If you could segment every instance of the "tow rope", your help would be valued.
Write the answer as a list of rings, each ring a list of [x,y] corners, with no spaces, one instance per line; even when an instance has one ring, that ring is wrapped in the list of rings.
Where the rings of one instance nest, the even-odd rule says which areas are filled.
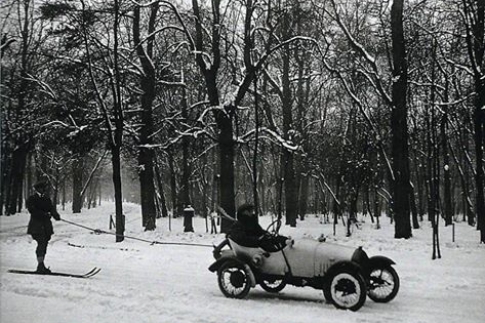
[[[173,242],[167,242],[152,240],[145,239],[137,237],[122,235],[117,234],[115,233],[93,228],[83,225],[70,221],[64,219],[60,219],[60,221],[91,231],[95,233],[96,234],[104,234],[122,237],[128,239],[144,242],[148,243],[152,245],[158,244],[161,245],[175,245],[188,246],[209,247],[214,247],[213,245],[193,243]]]

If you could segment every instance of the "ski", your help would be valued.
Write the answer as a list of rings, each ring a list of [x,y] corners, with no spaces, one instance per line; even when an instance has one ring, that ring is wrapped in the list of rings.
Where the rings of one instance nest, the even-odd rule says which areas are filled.
[[[60,272],[40,273],[36,271],[20,270],[12,269],[8,271],[9,273],[20,274],[36,275],[53,276],[67,277],[74,278],[88,278],[92,277],[100,272],[102,270],[99,268],[95,267],[88,272],[84,274],[76,274]]]

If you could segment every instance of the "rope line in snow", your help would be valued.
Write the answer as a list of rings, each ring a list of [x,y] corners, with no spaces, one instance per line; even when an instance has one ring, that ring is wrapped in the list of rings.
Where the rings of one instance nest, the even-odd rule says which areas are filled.
[[[148,243],[152,245],[158,244],[161,245],[175,245],[188,246],[209,247],[213,248],[213,245],[193,243],[175,242],[166,242],[154,240],[150,240],[137,237],[130,236],[124,235],[119,235],[119,234],[102,230],[93,228],[83,225],[70,221],[63,219],[61,219],[61,221],[93,232],[96,234],[105,234],[122,237],[128,239],[144,242]]]

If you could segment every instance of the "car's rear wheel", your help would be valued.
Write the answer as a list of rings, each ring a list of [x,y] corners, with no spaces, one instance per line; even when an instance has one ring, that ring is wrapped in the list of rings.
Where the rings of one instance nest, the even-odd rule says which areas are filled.
[[[326,285],[324,288],[324,294],[326,299],[339,309],[348,309],[354,311],[359,310],[365,303],[367,291],[365,281],[361,274],[354,270],[346,268],[342,268],[335,271],[328,280]]]
[[[277,293],[283,290],[286,286],[286,281],[283,277],[282,279],[264,278],[266,279],[262,279],[259,283],[262,288],[266,291],[272,293]]]
[[[244,265],[235,261],[228,261],[221,266],[218,271],[218,281],[219,287],[222,292],[226,297],[233,298],[243,298],[247,296],[251,287],[251,284],[249,276],[250,275],[246,265]]]
[[[390,301],[395,298],[398,292],[400,285],[399,277],[397,273],[391,265],[385,265],[376,267],[371,270],[369,278],[369,285],[368,296],[374,301],[380,303],[385,303]]]

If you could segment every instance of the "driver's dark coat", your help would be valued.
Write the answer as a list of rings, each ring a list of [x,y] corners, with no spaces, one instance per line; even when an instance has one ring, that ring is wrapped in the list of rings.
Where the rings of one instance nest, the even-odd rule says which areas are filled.
[[[228,237],[238,244],[242,246],[249,247],[258,247],[260,244],[260,238],[266,234],[266,231],[257,223],[243,223],[239,221],[236,221],[229,233]]]
[[[50,219],[52,215],[56,219],[60,219],[60,216],[56,210],[49,197],[44,195],[40,195],[36,193],[29,197],[26,202],[26,206],[29,211],[31,215],[30,221],[29,221],[27,233],[32,235],[35,239],[39,238],[49,240],[53,232],[53,227]]]

